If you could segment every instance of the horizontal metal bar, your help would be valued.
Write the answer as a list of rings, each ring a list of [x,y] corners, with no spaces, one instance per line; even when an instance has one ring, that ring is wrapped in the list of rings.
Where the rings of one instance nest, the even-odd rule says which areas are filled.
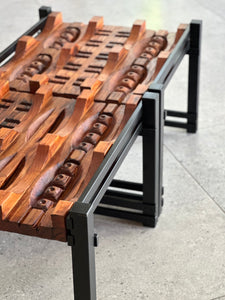
[[[114,206],[123,207],[138,210],[143,211],[143,205],[141,201],[135,200],[131,200],[127,198],[114,197],[110,195],[105,195],[102,199],[100,203],[103,204]]]
[[[193,113],[184,112],[180,111],[169,110],[165,110],[166,116],[166,117],[169,116],[174,117],[187,119],[189,122],[193,121],[193,123],[196,119],[196,115]]]
[[[172,121],[168,121],[166,120],[164,124],[166,126],[174,127],[183,128],[187,128],[188,126],[188,124],[186,123]]]
[[[35,34],[38,31],[43,29],[46,21],[47,20],[47,16],[40,19],[40,20],[24,33],[17,39],[12,43],[5,49],[0,53],[0,63],[2,62],[16,50],[16,47],[18,42],[21,37],[25,35],[27,36],[31,36]]]
[[[189,114],[186,112],[177,111],[171,110],[165,110],[166,114],[166,116],[169,116],[181,118],[185,118],[187,119]]]
[[[147,203],[143,203],[143,193],[141,194],[132,193],[128,192],[124,192],[112,190],[107,190],[104,196],[101,201],[100,206],[101,204],[105,204],[108,206],[113,206],[127,208],[141,211],[148,215],[154,215],[155,213],[156,208],[154,204]]]
[[[184,32],[179,40],[177,44],[172,51],[165,63],[161,69],[153,82],[154,85],[154,83],[159,84],[163,84],[165,89],[173,75],[183,58],[185,54],[187,54],[190,48],[190,25],[189,25]]]
[[[138,183],[134,182],[126,181],[114,179],[114,181],[113,179],[110,185],[110,187],[115,187],[123,189],[134,190],[139,191],[143,191],[143,185],[142,183]]]
[[[138,201],[142,201],[143,199],[143,194],[144,193],[140,194],[129,192],[127,192],[115,190],[107,190],[105,194],[105,196],[109,196],[121,198],[125,198],[131,200]]]
[[[141,213],[130,212],[123,210],[111,209],[113,208],[98,207],[95,212],[97,214],[119,218],[136,221],[137,222],[142,222],[147,223],[151,222],[151,218],[152,218],[152,222],[153,226],[152,226],[153,228],[154,224],[155,217],[148,216]]]

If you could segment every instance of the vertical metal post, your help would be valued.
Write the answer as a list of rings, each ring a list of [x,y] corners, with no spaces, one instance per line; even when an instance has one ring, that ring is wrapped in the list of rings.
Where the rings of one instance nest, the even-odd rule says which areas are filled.
[[[188,115],[187,132],[194,133],[197,131],[198,123],[198,112],[199,84],[200,62],[201,39],[202,22],[198,20],[193,20],[190,24],[190,49],[188,53],[189,55],[189,69],[188,78],[189,76],[188,83]]]
[[[41,19],[47,17],[52,11],[51,7],[47,6],[41,6],[39,9],[39,18]]]
[[[94,239],[95,241],[94,230],[94,224],[93,213],[89,212],[90,204],[80,203],[76,202],[73,206],[67,218],[67,228],[69,232],[68,237],[68,243],[72,248],[73,281],[74,283],[74,300],[96,300],[96,285],[95,264]]]
[[[146,92],[143,97],[143,118],[142,122],[143,126],[143,202],[144,206],[143,213],[149,216],[148,221],[143,223],[145,226],[154,227],[156,226],[159,216],[161,212],[162,202],[162,149],[163,111],[163,96],[162,85],[157,84],[153,84],[150,88],[150,92]]]

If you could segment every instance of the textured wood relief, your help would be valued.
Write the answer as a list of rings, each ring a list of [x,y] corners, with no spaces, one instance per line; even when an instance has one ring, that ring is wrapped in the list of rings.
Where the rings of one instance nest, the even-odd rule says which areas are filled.
[[[93,17],[87,25],[80,23],[63,23],[61,13],[51,13],[42,32],[36,37],[22,37],[17,44],[15,55],[7,64],[0,68],[0,229],[62,241],[66,241],[65,218],[72,205],[80,196],[128,120],[146,90],[158,73],[185,29],[184,25],[180,26],[176,35],[163,30],[156,31],[146,30],[144,21],[137,20],[131,28],[104,25],[103,17]]]

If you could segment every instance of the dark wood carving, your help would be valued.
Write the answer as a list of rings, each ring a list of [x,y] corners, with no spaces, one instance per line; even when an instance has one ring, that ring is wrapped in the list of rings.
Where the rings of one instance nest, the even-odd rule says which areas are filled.
[[[0,68],[0,212],[0,229],[62,241],[66,241],[65,218],[73,203],[77,201],[138,104],[143,94],[154,79],[167,59],[186,27],[182,24],[178,29],[177,34],[169,33],[165,30],[146,30],[144,21],[137,20],[131,28],[104,25],[102,17],[93,17],[87,25],[80,23],[63,23],[61,13],[50,13],[44,29],[36,38],[25,36],[20,39],[17,45],[15,55],[7,64]]]

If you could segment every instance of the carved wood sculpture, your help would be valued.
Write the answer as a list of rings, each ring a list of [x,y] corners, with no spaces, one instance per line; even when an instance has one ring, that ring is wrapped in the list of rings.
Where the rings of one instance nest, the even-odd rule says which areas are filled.
[[[87,26],[81,23],[63,23],[61,13],[51,13],[48,17],[43,31],[36,37],[24,36],[19,40],[14,57],[0,69],[0,219],[0,229],[62,241],[66,241],[65,217],[72,205],[78,199],[119,134],[150,84],[156,76],[185,29],[184,25],[180,26],[176,34],[170,33],[164,30],[154,31],[145,29],[145,22],[139,20],[134,23],[132,28],[105,26],[102,17],[93,17]]]

